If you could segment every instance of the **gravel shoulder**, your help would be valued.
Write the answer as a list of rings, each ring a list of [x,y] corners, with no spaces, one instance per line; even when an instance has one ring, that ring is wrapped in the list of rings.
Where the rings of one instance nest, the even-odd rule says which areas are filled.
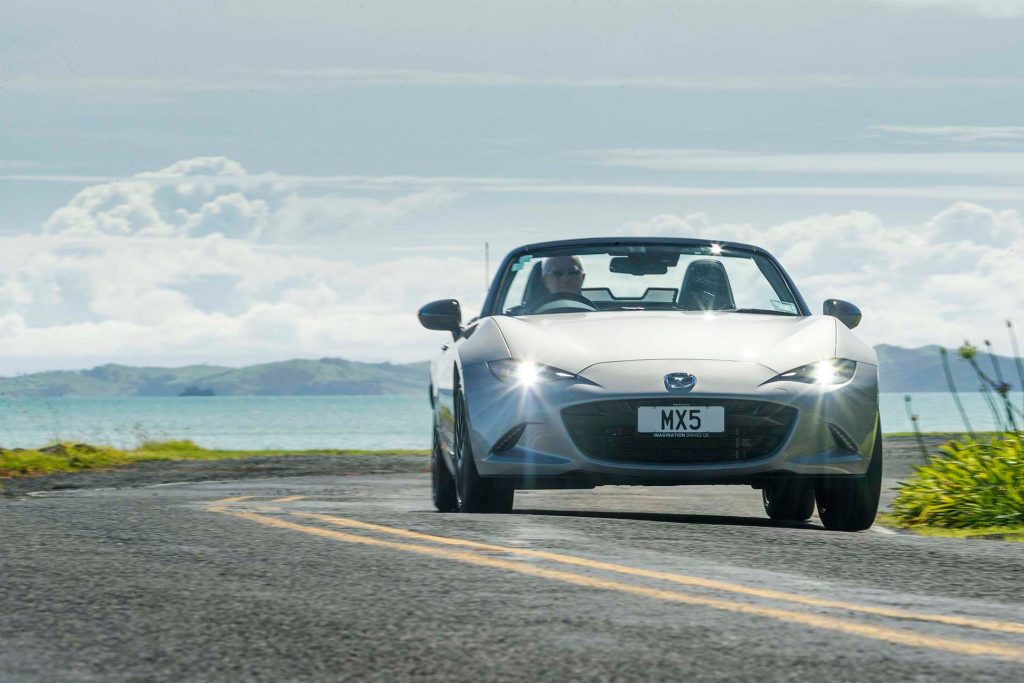
[[[360,474],[402,474],[427,472],[430,464],[426,456],[390,454],[368,455],[307,455],[261,456],[234,460],[152,461],[106,470],[88,470],[79,472],[14,478],[0,478],[0,496],[18,496],[37,491],[143,487],[169,483],[262,478]],[[885,468],[884,477],[888,480],[902,480],[912,473],[914,465],[923,463],[920,447],[914,437],[884,437]],[[929,452],[936,453],[946,437],[924,437],[925,445]]]
[[[367,455],[323,455],[263,456],[231,460],[152,461],[134,464],[120,468],[0,479],[0,496],[16,497],[30,492],[60,490],[143,487],[170,483],[329,475],[334,476],[377,474],[419,473],[428,471],[429,461],[426,456],[389,454]]]

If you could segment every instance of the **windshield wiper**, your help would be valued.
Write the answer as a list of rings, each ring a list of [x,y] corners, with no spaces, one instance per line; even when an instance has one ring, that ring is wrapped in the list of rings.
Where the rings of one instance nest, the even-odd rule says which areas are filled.
[[[793,316],[798,314],[779,311],[772,309],[748,308],[742,308],[738,309],[720,309],[727,312],[745,313],[764,314],[782,316]]]

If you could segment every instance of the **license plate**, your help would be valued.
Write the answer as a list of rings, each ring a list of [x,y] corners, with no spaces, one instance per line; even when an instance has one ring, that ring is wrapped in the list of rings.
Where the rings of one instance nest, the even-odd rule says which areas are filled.
[[[684,436],[694,434],[706,434],[724,431],[725,408],[721,406],[680,406],[646,406],[638,407],[637,422],[637,432],[648,433],[658,436]]]

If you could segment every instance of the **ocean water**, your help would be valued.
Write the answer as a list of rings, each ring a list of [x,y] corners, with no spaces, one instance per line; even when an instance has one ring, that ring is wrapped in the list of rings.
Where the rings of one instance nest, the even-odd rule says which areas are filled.
[[[232,449],[287,449],[352,448],[357,449],[428,448],[430,443],[430,409],[425,396],[395,396],[224,397],[0,399],[0,448],[37,447],[59,440],[65,440],[131,447],[145,440],[190,439],[205,447]],[[949,393],[913,393],[911,405],[922,431],[962,431],[964,427]],[[881,394],[882,423],[885,432],[912,431],[912,424],[907,416],[903,393]],[[982,394],[962,394],[962,399],[975,431],[995,429],[995,421]]]
[[[430,408],[425,394],[411,396],[192,397],[69,398],[0,400],[0,447],[34,447],[57,440],[107,444],[128,448],[146,440],[190,439],[204,447],[231,449],[300,449],[333,448],[373,449],[430,447]]]

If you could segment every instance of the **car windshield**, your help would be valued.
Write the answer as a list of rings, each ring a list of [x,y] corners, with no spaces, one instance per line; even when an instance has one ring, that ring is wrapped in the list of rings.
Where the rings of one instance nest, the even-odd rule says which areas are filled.
[[[756,252],[709,243],[702,246],[653,245],[601,246],[585,245],[544,249],[523,255],[511,262],[503,280],[504,289],[498,310],[507,315],[524,315],[624,310],[729,311],[794,316],[801,315],[796,296],[773,261]]]

